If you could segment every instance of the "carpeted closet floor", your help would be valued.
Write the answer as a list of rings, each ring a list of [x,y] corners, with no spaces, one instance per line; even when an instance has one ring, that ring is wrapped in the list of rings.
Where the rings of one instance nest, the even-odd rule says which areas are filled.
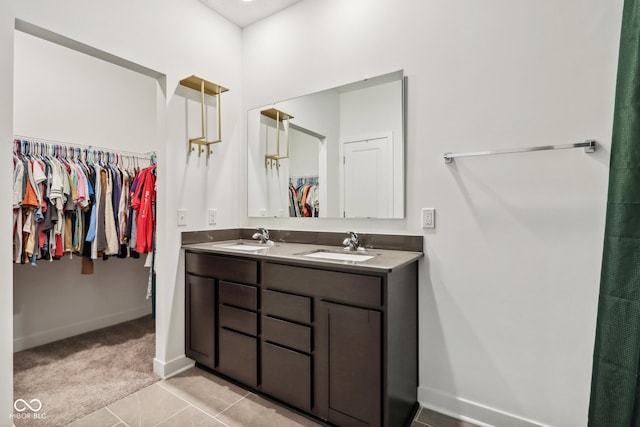
[[[154,374],[152,363],[155,353],[155,325],[151,315],[134,320],[23,351],[14,354],[14,399],[22,399],[28,403],[35,399],[41,401],[41,408],[37,413],[27,410],[14,412],[14,422],[17,427],[28,426],[63,426],[135,392],[159,380]],[[25,409],[20,402],[15,405],[20,409]]]

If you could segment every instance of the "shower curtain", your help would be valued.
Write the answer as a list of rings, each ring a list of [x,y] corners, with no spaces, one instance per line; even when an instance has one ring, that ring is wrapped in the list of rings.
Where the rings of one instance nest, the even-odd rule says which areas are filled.
[[[609,178],[607,208],[594,354],[589,412],[589,426],[605,427],[640,426],[640,386],[638,373],[640,368],[640,69],[640,0],[625,0],[622,21]]]

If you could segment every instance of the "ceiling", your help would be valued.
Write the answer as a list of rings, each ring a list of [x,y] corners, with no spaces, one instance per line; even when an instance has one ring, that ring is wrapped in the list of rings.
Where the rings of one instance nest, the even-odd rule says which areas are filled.
[[[240,0],[199,0],[203,3],[233,23],[241,27],[247,26],[269,16],[294,4],[302,0],[254,0],[250,1]]]

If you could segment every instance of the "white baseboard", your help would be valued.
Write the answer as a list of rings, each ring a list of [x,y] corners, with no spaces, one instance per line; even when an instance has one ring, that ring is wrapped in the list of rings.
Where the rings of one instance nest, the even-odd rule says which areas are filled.
[[[167,362],[164,362],[154,357],[153,364],[154,373],[163,379],[167,379],[176,375],[195,366],[195,362],[184,355]]]
[[[483,427],[503,426],[518,427],[548,427],[546,425],[475,402],[462,398],[443,393],[425,386],[421,386],[418,390],[418,399],[421,406]]]
[[[150,304],[145,304],[145,306],[130,310],[67,325],[65,325],[23,337],[14,337],[13,344],[13,351],[16,352],[52,342],[98,329],[114,325],[123,322],[131,320],[150,314],[152,309]]]

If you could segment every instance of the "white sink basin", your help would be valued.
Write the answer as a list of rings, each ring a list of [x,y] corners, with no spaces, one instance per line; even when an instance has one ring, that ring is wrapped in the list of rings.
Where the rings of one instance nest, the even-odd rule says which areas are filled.
[[[318,258],[322,259],[335,260],[355,262],[359,262],[366,261],[375,257],[375,255],[362,254],[352,253],[341,253],[335,252],[325,251],[319,250],[321,251],[317,251],[305,254],[302,256],[313,258]]]
[[[269,248],[269,246],[265,245],[253,245],[242,243],[234,243],[236,244],[222,245],[218,245],[218,247],[226,249],[238,250],[245,251],[252,251],[265,250]]]

